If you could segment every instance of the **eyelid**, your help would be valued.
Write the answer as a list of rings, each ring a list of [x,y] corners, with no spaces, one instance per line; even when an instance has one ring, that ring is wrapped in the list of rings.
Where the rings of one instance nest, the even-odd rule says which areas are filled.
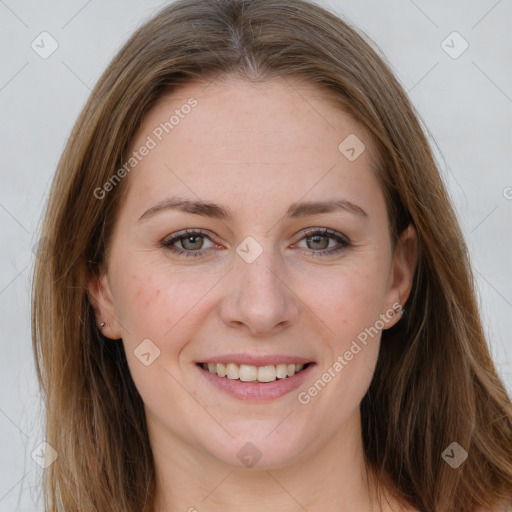
[[[302,238],[301,239],[305,237],[314,235],[315,234],[320,234],[324,236],[329,236],[335,238],[339,238],[343,240],[347,244],[351,243],[348,237],[345,235],[330,228],[308,228],[301,233]]]
[[[300,234],[300,238],[293,246],[309,237],[316,236],[320,236],[334,240],[335,240],[338,245],[330,248],[317,251],[311,249],[301,248],[309,252],[310,255],[317,257],[327,256],[336,254],[353,245],[347,236],[332,229],[323,227],[325,228],[310,228],[305,230]]]
[[[309,252],[309,254],[316,256],[326,256],[337,253],[351,246],[352,244],[348,237],[330,228],[324,228],[315,227],[306,229],[301,232],[298,242],[292,244],[292,247],[306,238],[312,236],[322,236],[327,238],[334,239],[338,245],[337,247],[316,251],[311,249],[300,248]],[[188,250],[173,246],[174,243],[189,236],[195,236],[205,238],[209,240],[213,245],[215,243],[208,231],[200,228],[187,228],[187,229],[174,233],[165,237],[160,243],[161,245],[177,255],[196,256],[201,256],[209,253],[212,247],[204,249],[192,250]]]
[[[163,238],[160,242],[162,245],[169,246],[173,243],[188,236],[198,236],[203,237],[209,240],[213,243],[215,243],[212,238],[208,231],[201,228],[187,228],[187,229],[170,234]]]

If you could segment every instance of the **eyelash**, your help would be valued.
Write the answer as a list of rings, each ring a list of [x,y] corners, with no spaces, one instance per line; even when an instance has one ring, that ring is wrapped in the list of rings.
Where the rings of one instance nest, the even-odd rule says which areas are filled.
[[[313,229],[305,233],[304,234],[300,241],[306,238],[316,236],[321,236],[333,239],[340,244],[338,247],[317,251],[309,249],[313,257],[322,257],[336,254],[345,249],[351,245],[350,241],[342,235],[328,228],[323,228],[321,229]],[[170,250],[179,256],[183,255],[187,257],[198,257],[204,255],[204,251],[200,250],[195,251],[182,249],[173,246],[174,243],[180,240],[185,239],[191,236],[208,238],[207,239],[212,241],[204,231],[200,230],[186,230],[162,241],[161,245]]]

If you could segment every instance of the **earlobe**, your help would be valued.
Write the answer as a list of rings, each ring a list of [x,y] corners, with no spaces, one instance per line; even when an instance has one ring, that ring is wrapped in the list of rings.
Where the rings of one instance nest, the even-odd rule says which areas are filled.
[[[399,299],[391,305],[381,317],[385,322],[385,327],[382,329],[388,329],[395,325],[396,323],[400,322],[405,313],[405,309]]]
[[[110,286],[106,272],[99,275],[91,275],[88,281],[87,289],[89,301],[94,311],[96,324],[98,328],[105,337],[112,339],[120,339],[122,335],[117,319],[116,312]]]

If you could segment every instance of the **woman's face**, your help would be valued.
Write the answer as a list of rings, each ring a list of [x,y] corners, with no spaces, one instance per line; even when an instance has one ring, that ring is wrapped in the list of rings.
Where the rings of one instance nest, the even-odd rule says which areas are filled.
[[[122,339],[133,380],[144,402],[152,443],[161,448],[194,450],[196,456],[237,466],[277,467],[302,460],[344,435],[351,441],[359,430],[359,404],[368,389],[378,356],[381,331],[399,321],[400,314],[393,314],[393,304],[406,302],[411,287],[413,258],[404,248],[393,253],[384,197],[370,168],[371,143],[365,132],[346,115],[335,109],[313,86],[280,79],[257,84],[229,79],[190,84],[160,100],[145,118],[132,147],[138,156],[129,164],[128,187],[114,229],[106,273],[88,287],[106,337]],[[411,228],[406,233],[413,240]]]

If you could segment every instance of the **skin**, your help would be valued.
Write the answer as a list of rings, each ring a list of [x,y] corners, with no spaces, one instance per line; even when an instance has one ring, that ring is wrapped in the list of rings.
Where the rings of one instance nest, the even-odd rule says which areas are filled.
[[[410,225],[393,252],[384,197],[369,162],[374,146],[362,128],[328,101],[313,85],[280,79],[255,84],[231,77],[208,84],[196,81],[162,98],[148,113],[132,147],[139,148],[155,128],[193,95],[199,103],[137,166],[127,178],[128,189],[118,215],[104,272],[89,283],[89,293],[105,337],[122,339],[132,377],[144,402],[157,476],[155,510],[244,511],[279,510],[283,512],[330,510],[359,511],[378,510],[374,484],[365,474],[359,405],[369,386],[379,354],[380,332],[306,405],[298,402],[297,393],[306,390],[344,354],[362,331],[371,326],[396,303],[405,304],[411,289],[417,250],[416,234]],[[216,389],[200,373],[195,363],[224,353],[281,354],[304,357],[316,363],[304,386],[277,399],[263,402],[243,402]],[[166,209],[139,223],[142,213],[170,196],[219,203],[236,213],[231,219],[217,219]],[[329,199],[347,199],[365,210],[367,217],[343,210],[292,219],[284,217],[288,206],[297,201],[323,201]],[[174,254],[160,242],[186,229],[202,229],[208,235],[191,243],[176,241],[173,246],[189,252],[200,250],[203,256],[189,257]],[[339,242],[330,237],[313,240],[303,233],[307,228],[329,228],[349,238],[351,244],[339,252],[315,257],[314,253],[338,247]],[[337,147],[350,134],[355,134],[367,147],[355,161],[349,161]],[[149,339],[160,349],[160,356],[146,367],[133,353],[143,339]],[[237,254],[236,247],[249,235],[259,243],[263,252],[250,264]],[[256,446],[262,458],[249,469],[236,455],[248,441]],[[400,320],[400,313],[386,319],[384,330]],[[381,510],[401,510],[391,499]]]

